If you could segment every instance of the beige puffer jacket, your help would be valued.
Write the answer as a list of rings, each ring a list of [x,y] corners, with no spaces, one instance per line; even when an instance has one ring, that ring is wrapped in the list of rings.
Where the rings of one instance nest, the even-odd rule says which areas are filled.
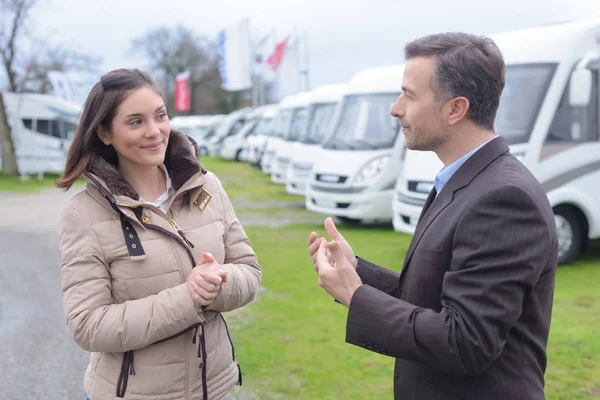
[[[123,180],[115,167],[100,157],[94,159],[86,176],[87,188],[72,198],[62,211],[60,240],[63,301],[67,325],[76,342],[84,349],[92,353],[84,379],[84,390],[91,400],[126,399],[162,399],[166,400],[219,399],[237,383],[241,385],[241,375],[227,327],[221,313],[239,308],[252,300],[259,288],[261,271],[248,239],[219,180],[200,166],[187,137],[174,131],[170,136],[165,162],[175,192],[166,215],[159,209],[142,201],[132,187]],[[228,280],[213,303],[203,311],[197,311],[185,281],[203,252],[210,252],[228,273]]]

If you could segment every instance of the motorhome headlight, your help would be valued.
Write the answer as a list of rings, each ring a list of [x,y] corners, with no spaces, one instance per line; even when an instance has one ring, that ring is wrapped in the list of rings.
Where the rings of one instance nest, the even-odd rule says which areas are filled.
[[[365,166],[361,168],[357,176],[353,182],[354,186],[367,186],[373,180],[378,178],[383,172],[387,167],[391,159],[391,155],[383,155],[372,160],[365,165]]]

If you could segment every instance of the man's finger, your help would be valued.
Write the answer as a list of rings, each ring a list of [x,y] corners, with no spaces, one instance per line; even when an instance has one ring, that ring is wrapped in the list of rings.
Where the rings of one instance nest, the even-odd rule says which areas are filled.
[[[322,242],[326,239],[323,238],[317,238],[309,247],[309,253],[311,256],[311,257],[315,255],[319,248],[321,243]]]
[[[326,252],[327,252],[327,248],[326,246],[327,242],[323,241],[322,241],[320,246],[316,255],[317,271],[318,273],[322,272],[322,269],[327,267],[331,267],[331,265],[329,264]]]
[[[330,254],[334,261],[335,267],[339,267],[348,263],[338,243],[336,242],[329,242],[326,246]]]
[[[311,232],[309,235],[308,240],[308,244],[309,246],[312,245],[317,238],[317,236],[316,232]]]
[[[337,229],[331,217],[327,217],[324,222],[324,226],[327,233],[331,239],[336,240],[344,240],[344,238]]]

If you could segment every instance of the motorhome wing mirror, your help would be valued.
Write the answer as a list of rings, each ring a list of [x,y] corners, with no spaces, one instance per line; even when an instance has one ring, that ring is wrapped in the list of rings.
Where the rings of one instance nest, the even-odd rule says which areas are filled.
[[[572,107],[586,107],[590,101],[592,89],[592,72],[587,69],[576,69],[572,74],[570,79],[569,94],[569,102]]]

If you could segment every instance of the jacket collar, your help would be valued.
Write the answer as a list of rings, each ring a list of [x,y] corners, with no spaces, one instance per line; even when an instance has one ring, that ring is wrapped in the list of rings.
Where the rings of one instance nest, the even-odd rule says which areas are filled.
[[[189,181],[195,176],[199,174],[203,175],[208,173],[201,165],[194,151],[192,144],[183,133],[176,131],[172,131],[169,137],[169,143],[166,150],[164,164],[171,179],[173,189],[178,192]],[[85,174],[87,180],[99,189],[105,196],[110,193],[110,197],[125,197],[137,201],[141,198],[135,190],[122,176],[118,170],[117,166],[98,155],[94,155]]]
[[[452,202],[455,192],[465,187],[490,164],[496,159],[510,150],[504,138],[498,137],[490,141],[482,147],[468,159],[464,163],[452,176],[446,184],[444,188],[440,193],[436,195],[434,186],[427,200],[426,205],[423,209],[409,247],[406,254],[400,280],[402,281],[413,253],[422,236],[428,227],[439,214]]]

